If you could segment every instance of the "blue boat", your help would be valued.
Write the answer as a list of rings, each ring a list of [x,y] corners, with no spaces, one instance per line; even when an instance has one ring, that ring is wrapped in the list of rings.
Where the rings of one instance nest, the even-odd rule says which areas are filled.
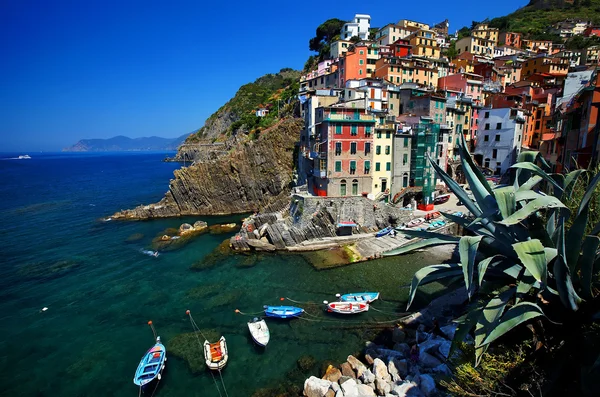
[[[371,303],[379,298],[379,292],[361,292],[357,293],[350,293],[342,295],[338,294],[336,296],[340,298],[340,301],[347,302],[362,302]]]
[[[386,235],[392,232],[393,228],[394,227],[389,226],[381,230],[376,233],[376,237],[381,237]]]
[[[285,319],[286,318],[291,318],[300,316],[304,311],[304,309],[296,307],[290,306],[264,306],[265,315],[268,317],[279,318]]]
[[[148,350],[141,360],[136,371],[133,381],[138,386],[142,387],[156,379],[161,380],[161,371],[165,368],[166,356],[166,347],[160,342],[160,337],[156,337],[156,344]]]

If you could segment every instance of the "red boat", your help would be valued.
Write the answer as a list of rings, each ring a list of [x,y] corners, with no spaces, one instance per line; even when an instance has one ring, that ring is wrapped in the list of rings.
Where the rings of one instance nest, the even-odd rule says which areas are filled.
[[[330,303],[327,303],[327,311],[344,314],[353,314],[368,311],[369,307],[368,303],[352,302],[334,302]]]
[[[437,204],[435,205],[446,203],[450,198],[450,194],[445,194],[439,196],[434,199],[434,204]]]
[[[441,216],[440,212],[436,211],[437,212],[430,213],[425,215],[425,219],[428,221],[435,219]]]

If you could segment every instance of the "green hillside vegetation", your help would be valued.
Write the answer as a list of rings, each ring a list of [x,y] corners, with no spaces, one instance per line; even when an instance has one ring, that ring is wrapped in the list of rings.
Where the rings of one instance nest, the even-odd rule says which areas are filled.
[[[296,96],[299,89],[300,72],[289,68],[284,68],[277,73],[264,75],[253,82],[241,86],[233,98],[221,107],[206,120],[205,125],[187,139],[187,143],[198,141],[203,138],[207,128],[219,118],[228,117],[234,121],[224,133],[228,135],[235,134],[241,131],[251,134],[255,129],[268,127],[274,123],[278,116],[277,108],[279,104],[281,110]],[[258,117],[254,114],[260,107],[270,108],[272,110],[267,117]]]
[[[567,19],[573,19],[590,20],[594,24],[600,24],[600,0],[575,0],[573,4],[569,4],[563,0],[533,0],[527,5],[506,16],[491,19],[489,23],[491,27],[495,27],[503,31],[508,31],[522,33],[527,38],[542,40],[552,40],[556,42],[563,42],[557,35],[550,34],[548,28],[555,23]]]

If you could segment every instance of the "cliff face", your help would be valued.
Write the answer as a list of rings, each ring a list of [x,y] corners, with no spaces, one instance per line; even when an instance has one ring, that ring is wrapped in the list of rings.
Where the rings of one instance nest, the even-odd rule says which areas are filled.
[[[126,210],[113,215],[113,219],[141,219],[187,215],[213,215],[252,212],[288,200],[294,161],[293,156],[294,146],[303,124],[300,119],[284,119],[272,127],[263,131],[256,140],[247,138],[233,146],[228,153],[223,153],[214,160],[196,161],[193,165],[174,171],[175,177],[170,183],[169,190],[161,201],[155,204],[140,206],[132,210]]]

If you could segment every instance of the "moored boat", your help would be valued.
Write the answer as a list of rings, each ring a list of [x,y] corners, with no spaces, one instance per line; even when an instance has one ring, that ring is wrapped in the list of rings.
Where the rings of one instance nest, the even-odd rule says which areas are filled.
[[[301,315],[304,311],[304,309],[292,306],[265,306],[265,315],[269,317],[280,318],[284,319],[289,318],[297,317]]]
[[[254,341],[259,345],[265,347],[268,343],[270,339],[270,333],[266,323],[263,319],[254,318],[253,320],[247,323],[251,335]]]
[[[407,227],[413,227],[421,224],[426,221],[425,220],[424,218],[416,218],[418,219],[414,219],[409,222],[408,221]]]
[[[135,385],[142,387],[156,379],[160,381],[162,371],[164,370],[167,359],[166,356],[166,347],[161,343],[160,336],[155,336],[155,345],[151,347],[141,359],[135,374],[133,381]],[[151,326],[155,335],[155,332],[151,320],[148,324]]]
[[[394,227],[389,226],[381,230],[376,233],[376,237],[381,237],[386,235],[392,232],[393,228]]]
[[[323,302],[327,305],[327,311],[332,312],[343,314],[354,314],[363,312],[368,311],[369,307],[369,303],[359,302],[333,302],[329,303],[327,301]]]
[[[226,364],[228,360],[228,352],[225,338],[223,335],[216,343],[211,343],[207,340],[205,340],[204,345],[204,351],[205,361],[208,368],[212,370],[219,370],[223,368]]]
[[[350,293],[341,295],[337,293],[336,297],[339,297],[341,302],[363,302],[370,303],[379,298],[379,292],[361,292],[359,293]]]
[[[450,198],[450,194],[444,194],[439,196],[434,199],[434,204],[438,205],[441,204],[446,203]]]
[[[435,212],[429,213],[425,215],[425,220],[432,220],[437,218],[441,216],[441,213],[437,211]]]

